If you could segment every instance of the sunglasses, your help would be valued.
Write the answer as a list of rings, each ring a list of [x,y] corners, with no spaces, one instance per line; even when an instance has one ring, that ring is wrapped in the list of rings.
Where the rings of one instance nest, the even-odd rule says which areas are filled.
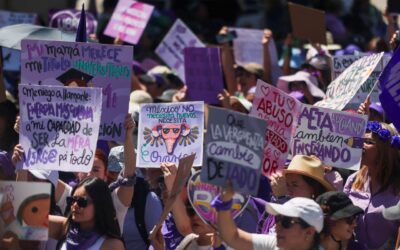
[[[76,202],[79,207],[84,208],[88,206],[90,201],[88,198],[80,197],[70,196],[66,198],[67,206],[71,206]]]
[[[308,225],[300,219],[296,218],[279,215],[278,214],[275,218],[276,223],[280,223],[280,224],[284,229],[288,229],[290,228],[295,224],[299,224],[303,227],[308,227]]]
[[[344,219],[347,224],[351,225],[356,221],[357,221],[359,216],[357,215],[353,215],[353,216],[345,218]]]

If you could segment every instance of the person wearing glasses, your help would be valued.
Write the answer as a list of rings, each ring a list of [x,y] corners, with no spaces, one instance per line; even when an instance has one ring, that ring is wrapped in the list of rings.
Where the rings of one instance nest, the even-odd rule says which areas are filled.
[[[223,241],[227,243],[230,247],[235,249],[274,250],[283,249],[281,250],[296,249],[301,250],[318,249],[322,249],[319,243],[319,234],[323,227],[323,213],[321,207],[314,201],[308,198],[299,197],[293,198],[283,204],[271,203],[267,203],[266,208],[267,212],[275,216],[276,226],[276,235],[271,234],[267,235],[263,234],[252,234],[238,229],[231,217],[230,210],[234,193],[232,186],[228,184],[222,193],[213,202],[213,206],[218,212],[217,224],[219,233]]]
[[[63,250],[70,249],[104,250],[107,249],[121,250],[125,249],[117,219],[115,210],[110,192],[106,182],[96,177],[88,177],[79,183],[72,191],[71,195],[66,198],[68,208],[70,211],[67,218],[59,216],[49,216],[49,237],[63,241],[62,245],[59,249]]]
[[[356,241],[353,237],[358,218],[364,211],[359,207],[354,205],[350,199],[344,192],[336,191],[330,191],[332,192],[327,192],[317,197],[316,201],[321,207],[324,213],[324,227],[321,233],[321,244],[325,250],[347,250],[345,249],[360,250],[367,249],[366,247]]]
[[[400,138],[395,128],[388,124],[375,121],[369,121],[367,125],[367,130],[364,137],[363,150],[360,170],[349,177],[344,187],[344,191],[352,201],[354,205],[361,207],[365,213],[359,217],[355,231],[357,240],[361,243],[365,244],[370,249],[393,249],[398,229],[400,225],[399,221],[388,221],[383,218],[382,212],[384,208],[393,206],[400,203],[400,150]]]

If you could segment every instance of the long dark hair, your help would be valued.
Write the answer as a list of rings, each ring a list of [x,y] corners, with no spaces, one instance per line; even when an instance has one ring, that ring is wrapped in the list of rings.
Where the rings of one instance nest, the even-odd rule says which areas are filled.
[[[118,221],[116,217],[116,213],[108,186],[104,181],[96,177],[88,177],[81,181],[78,185],[74,187],[71,194],[74,195],[76,189],[83,186],[86,192],[92,200],[94,206],[95,218],[95,231],[101,235],[104,235],[122,240],[119,226]],[[72,215],[73,214],[69,213],[67,223],[69,229],[72,220]],[[70,207],[66,208],[70,210]]]
[[[311,198],[314,199],[323,193],[327,192],[328,191],[321,183],[310,177],[309,176],[301,175],[305,182],[310,186],[311,186],[314,192],[313,194],[315,196]]]

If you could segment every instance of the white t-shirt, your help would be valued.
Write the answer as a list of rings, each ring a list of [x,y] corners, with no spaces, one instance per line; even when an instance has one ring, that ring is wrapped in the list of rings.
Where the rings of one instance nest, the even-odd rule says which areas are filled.
[[[281,249],[277,247],[277,244],[276,235],[272,235],[256,234],[252,234],[252,240],[253,250],[277,250]],[[319,250],[323,250],[324,249],[320,246],[319,245]]]

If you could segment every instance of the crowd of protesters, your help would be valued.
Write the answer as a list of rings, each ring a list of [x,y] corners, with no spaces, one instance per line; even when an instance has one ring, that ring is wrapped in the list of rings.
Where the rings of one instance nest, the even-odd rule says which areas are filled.
[[[255,94],[257,79],[261,79],[284,90],[302,102],[312,105],[323,98],[331,81],[330,60],[331,55],[351,55],[363,52],[369,53],[384,52],[390,55],[397,46],[397,17],[381,12],[367,0],[292,1],[326,11],[326,26],[333,41],[338,47],[332,51],[329,46],[313,44],[308,49],[290,34],[290,23],[286,1],[169,1],[169,7],[162,1],[145,1],[157,7],[135,51],[129,108],[124,124],[126,136],[123,146],[111,141],[99,141],[91,173],[73,173],[42,170],[16,170],[17,163],[23,160],[24,149],[18,142],[19,125],[17,93],[18,77],[0,70],[0,180],[10,180],[48,182],[52,186],[49,222],[49,240],[45,242],[20,240],[11,232],[5,233],[0,243],[0,249],[205,249],[394,249],[400,245],[400,166],[399,135],[379,103],[372,103],[367,99],[356,111],[369,117],[364,139],[360,170],[353,171],[329,167],[314,155],[295,155],[282,172],[261,178],[258,195],[251,198],[247,208],[236,218],[232,219],[230,209],[234,193],[231,182],[227,181],[222,191],[212,204],[218,215],[216,228],[208,224],[199,217],[188,200],[186,188],[182,190],[169,215],[154,238],[149,239],[150,232],[159,219],[177,173],[177,165],[165,162],[158,168],[146,169],[136,165],[137,125],[139,121],[139,105],[145,103],[164,103],[185,101],[187,88],[179,77],[156,57],[154,50],[176,17],[180,17],[204,43],[220,47],[223,73],[226,89],[218,95],[221,107],[248,114]],[[263,39],[263,65],[252,63],[241,65],[235,64],[232,42],[227,42],[216,45],[215,35],[227,35],[229,27],[247,27],[265,29]],[[98,32],[90,37],[93,42],[123,44],[121,40],[105,36],[103,32],[118,1],[104,0],[104,13],[98,13]],[[279,79],[274,79],[267,45],[273,37],[276,41],[280,62]],[[7,209],[0,206],[0,220],[7,221]],[[151,70],[145,70],[144,62],[156,64]],[[194,167],[192,173],[199,169]]]

